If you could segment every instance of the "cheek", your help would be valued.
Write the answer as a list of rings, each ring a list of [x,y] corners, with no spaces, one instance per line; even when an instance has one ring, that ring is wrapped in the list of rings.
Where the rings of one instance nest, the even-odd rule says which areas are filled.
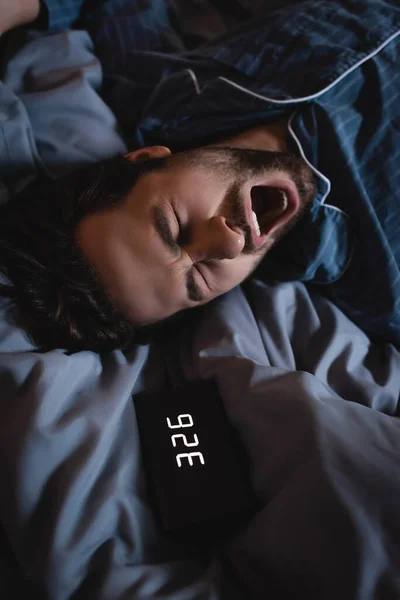
[[[167,197],[174,199],[177,208],[183,220],[190,222],[195,222],[199,220],[207,219],[213,216],[223,200],[227,187],[227,183],[221,178],[217,176],[212,172],[192,172],[184,179],[180,180],[176,187],[171,187]]]

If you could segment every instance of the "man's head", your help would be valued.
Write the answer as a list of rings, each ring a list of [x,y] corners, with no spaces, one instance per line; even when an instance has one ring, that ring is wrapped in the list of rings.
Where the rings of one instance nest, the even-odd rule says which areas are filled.
[[[205,303],[235,287],[251,273],[274,242],[287,231],[314,193],[313,181],[304,162],[291,155],[234,148],[205,148],[172,155],[167,154],[160,160],[161,149],[157,146],[158,167],[142,175],[121,203],[111,209],[93,214],[82,219],[77,228],[77,240],[84,254],[123,315],[134,324],[153,324],[179,311]],[[257,215],[261,236],[257,234],[253,213]],[[135,154],[127,159],[136,161],[140,155]]]
[[[315,195],[315,185],[312,173],[304,161],[290,154],[226,147],[214,147],[192,150],[173,155],[165,147],[151,147],[86,168],[52,185],[43,195],[24,200],[26,210],[10,208],[1,228],[0,265],[15,285],[9,293],[22,311],[26,328],[41,347],[67,347],[73,350],[84,348],[107,350],[127,342],[135,327],[156,323],[180,311],[203,304],[235,287],[251,273],[268,250],[294,223]]]

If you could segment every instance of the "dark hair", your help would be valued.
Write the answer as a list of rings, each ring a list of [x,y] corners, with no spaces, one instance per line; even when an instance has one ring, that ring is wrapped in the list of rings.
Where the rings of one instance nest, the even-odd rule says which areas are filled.
[[[84,216],[117,205],[123,201],[142,173],[162,167],[163,159],[134,163],[121,156],[109,160],[87,166],[57,180],[34,185],[0,208],[0,271],[10,280],[11,284],[0,284],[0,295],[10,298],[17,309],[17,323],[24,328],[38,348],[43,351],[56,348],[65,348],[71,351],[90,350],[101,352],[124,346],[133,340],[134,328],[117,309],[81,252],[75,238],[76,225]]]

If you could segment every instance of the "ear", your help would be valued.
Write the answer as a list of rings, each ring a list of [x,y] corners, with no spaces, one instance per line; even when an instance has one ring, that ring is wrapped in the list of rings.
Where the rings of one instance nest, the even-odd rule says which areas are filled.
[[[133,162],[137,162],[150,160],[158,158],[163,158],[170,155],[171,153],[170,149],[164,146],[152,146],[148,147],[145,147],[129,153],[124,157]]]

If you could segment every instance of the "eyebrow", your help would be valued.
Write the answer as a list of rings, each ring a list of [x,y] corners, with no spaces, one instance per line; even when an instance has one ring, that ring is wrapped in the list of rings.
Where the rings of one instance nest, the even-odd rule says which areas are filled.
[[[175,257],[179,255],[180,249],[172,234],[170,222],[167,216],[160,206],[156,205],[153,209],[153,218],[154,226],[163,243],[166,247]],[[197,302],[204,301],[205,297],[195,280],[192,267],[186,272],[186,281],[185,281],[188,298],[192,301]]]

